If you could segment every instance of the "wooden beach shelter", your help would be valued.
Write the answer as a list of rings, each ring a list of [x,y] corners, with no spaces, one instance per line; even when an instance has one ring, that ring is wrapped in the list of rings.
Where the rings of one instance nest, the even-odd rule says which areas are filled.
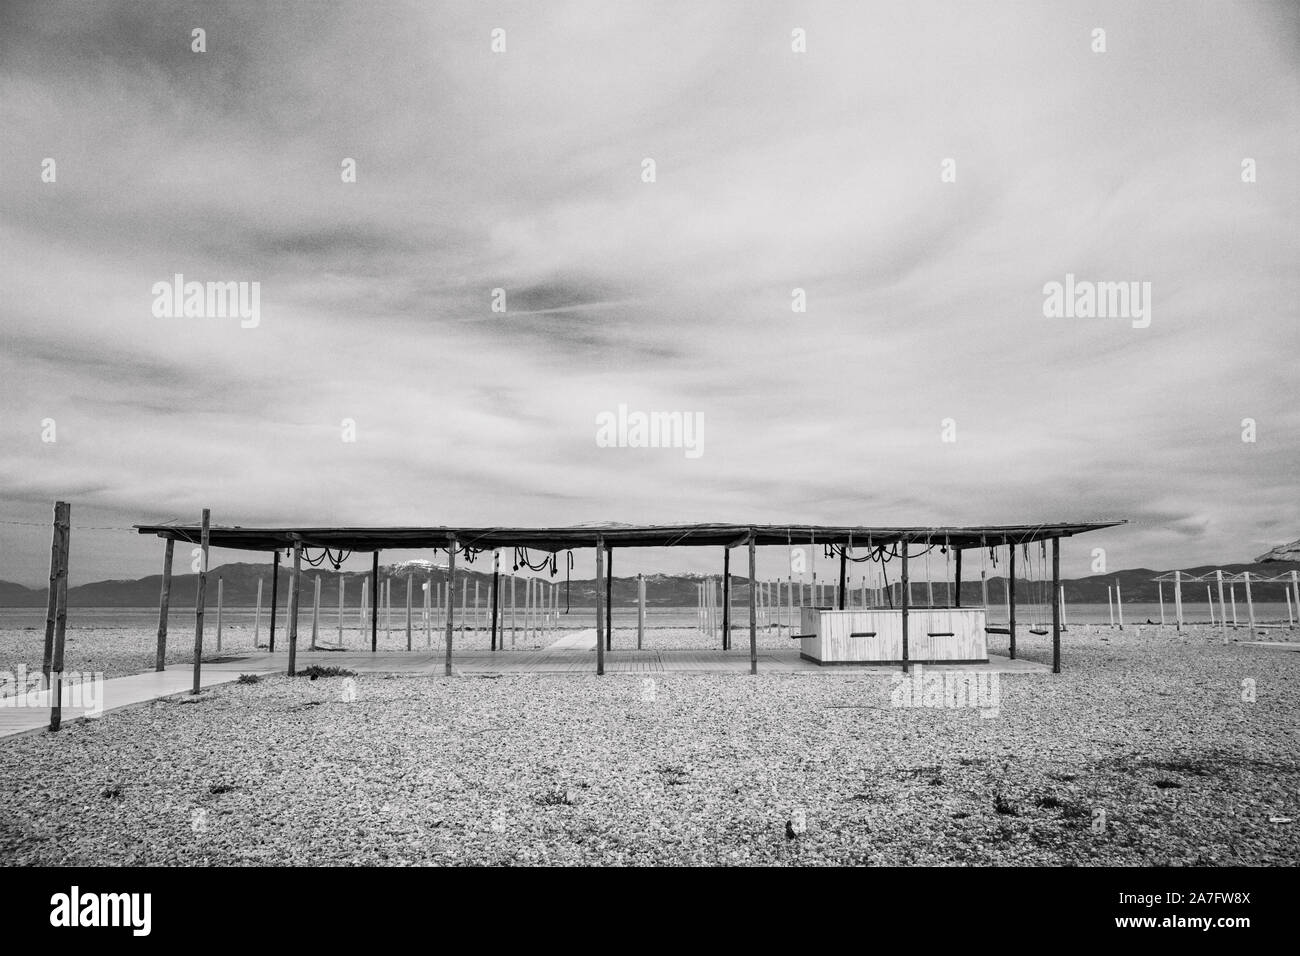
[[[340,563],[348,554],[373,553],[371,595],[378,595],[379,552],[390,549],[446,551],[448,580],[454,579],[457,557],[510,548],[543,552],[549,561],[561,552],[594,548],[598,583],[607,577],[615,548],[715,547],[724,549],[724,609],[729,608],[730,551],[741,546],[748,550],[750,673],[758,673],[756,548],[824,545],[840,557],[842,584],[848,562],[897,562],[901,584],[899,607],[872,610],[871,630],[833,615],[857,613],[843,608],[845,587],[839,589],[838,607],[813,609],[797,639],[821,652],[803,656],[821,663],[893,663],[905,669],[918,660],[957,660],[948,641],[957,639],[956,620],[961,617],[963,639],[971,639],[978,620],[981,647],[984,628],[981,608],[961,608],[961,554],[963,550],[1006,547],[1013,561],[1015,548],[1050,541],[1052,594],[1058,589],[1060,539],[1125,523],[1121,521],[968,527],[897,527],[721,524],[647,525],[603,524],[548,528],[494,527],[332,527],[259,528],[210,525],[206,520],[202,525],[136,525],[137,532],[166,540],[157,659],[162,664],[166,639],[166,614],[173,542],[202,543],[204,547],[274,553],[277,569],[281,550],[292,554],[288,632],[288,674],[294,674],[297,642],[297,613],[302,561]],[[939,544],[956,556],[952,606],[911,608],[908,564]],[[608,639],[608,594],[596,587],[596,672],[603,675]],[[1060,672],[1060,603],[1052,600],[1053,672]],[[449,600],[445,623],[446,675],[452,674],[454,608]],[[1011,657],[1015,656],[1015,572],[1008,580]],[[377,649],[378,598],[371,601],[372,652]],[[913,639],[914,623],[925,628],[925,640]],[[877,656],[860,651],[874,640]],[[835,627],[844,633],[843,640],[831,639]]]

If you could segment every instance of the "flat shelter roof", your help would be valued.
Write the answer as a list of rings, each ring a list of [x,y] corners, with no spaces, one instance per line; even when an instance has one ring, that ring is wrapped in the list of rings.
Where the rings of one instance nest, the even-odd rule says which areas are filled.
[[[350,527],[247,528],[238,526],[210,526],[209,546],[236,550],[275,551],[300,542],[305,546],[365,552],[393,549],[446,548],[454,536],[458,546],[484,550],[519,546],[549,552],[595,547],[599,537],[610,547],[661,547],[736,546],[745,544],[752,532],[756,545],[831,544],[862,548],[908,542],[946,543],[957,549],[1024,544],[1070,536],[1127,523],[1123,519],[1097,522],[951,527],[895,527],[719,524],[662,525],[594,524],[553,528],[490,527]],[[200,525],[135,525],[139,533],[197,543],[201,533]]]

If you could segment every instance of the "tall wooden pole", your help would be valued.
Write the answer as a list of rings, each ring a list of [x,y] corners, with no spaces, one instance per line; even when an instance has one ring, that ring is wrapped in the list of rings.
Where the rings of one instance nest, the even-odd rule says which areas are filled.
[[[319,636],[319,626],[321,583],[321,579],[319,573],[314,576],[313,595],[313,607],[312,626],[310,646],[310,650],[316,650]]]
[[[1008,595],[1008,606],[1009,656],[1012,660],[1016,659],[1016,610],[1015,591],[1016,563],[1015,544],[1008,544],[1009,554]]]
[[[749,617],[750,669],[751,675],[756,675],[758,671],[757,640],[757,592],[756,569],[756,534],[751,530],[748,543],[749,571]],[[844,571],[842,562],[841,573],[842,580]]]
[[[612,650],[612,635],[613,631],[612,622],[612,592],[613,572],[612,567],[613,549],[612,544],[607,547],[605,579],[606,577],[606,601],[605,605],[606,623],[606,644],[607,650]]]
[[[605,546],[603,536],[598,536],[596,544],[596,625],[597,675],[604,675],[605,639],[604,630],[605,624],[602,605],[602,590],[600,585],[605,576],[604,567]]]
[[[269,629],[268,648],[268,653],[274,653],[275,647],[275,635],[278,595],[278,577],[280,562],[280,553],[279,548],[274,552]]]
[[[297,648],[301,569],[301,541],[295,540],[293,546],[293,562],[289,590],[289,604],[287,614],[288,665],[287,670],[288,676],[296,676],[296,652]]]
[[[902,669],[904,673],[910,672],[909,653],[909,619],[910,593],[910,581],[908,552],[909,542],[905,539],[900,541],[901,553],[901,572],[900,591],[902,654]]]
[[[846,576],[847,570],[847,546],[841,546],[840,557],[838,599],[837,605],[839,610],[845,610],[845,597],[847,582]]]
[[[192,694],[196,695],[200,692],[201,664],[203,649],[203,633],[208,563],[210,510],[203,508],[201,527],[201,552],[196,595],[195,632]]]
[[[1256,625],[1253,607],[1253,602],[1250,575],[1250,571],[1245,571],[1243,574],[1245,593],[1247,605],[1249,626],[1253,635]]]
[[[453,662],[454,594],[452,587],[455,575],[455,564],[457,545],[457,541],[454,535],[449,538],[448,547],[448,583],[447,606],[445,630],[445,656],[444,675],[448,677],[452,676]]]
[[[1176,632],[1181,633],[1183,629],[1183,614],[1182,601],[1181,578],[1181,571],[1176,570],[1174,582],[1175,586],[1174,598],[1175,602]]]
[[[962,560],[963,550],[959,548],[955,550],[955,573],[954,596],[954,606],[960,608],[961,604],[962,568]]]
[[[167,638],[174,545],[174,538],[168,537],[166,541],[160,600],[155,667],[156,672],[164,670]]]
[[[1217,588],[1218,592],[1221,623],[1222,638],[1225,643],[1228,642],[1227,617],[1224,599],[1224,588],[1223,573],[1220,568],[1216,573]],[[1211,617],[1213,617],[1213,603],[1211,598]],[[1181,630],[1181,610],[1179,616],[1179,624]]]
[[[1053,601],[1053,673],[1060,674],[1061,601]],[[1059,538],[1055,536],[1052,540],[1052,568],[1053,594],[1057,594],[1060,589],[1060,552]]]
[[[499,551],[494,551],[493,560],[493,574],[491,592],[492,607],[491,612],[491,632],[490,647],[492,651],[497,650],[498,623],[499,613],[499,578],[500,556]]]
[[[217,599],[216,645],[218,655],[222,650],[223,630],[224,576],[218,576]]]
[[[730,591],[730,546],[724,549],[724,571],[722,587],[722,650],[730,650],[730,612],[731,608]]]
[[[1157,581],[1158,589],[1158,597],[1160,613],[1160,623],[1162,627],[1166,624],[1165,607],[1163,597],[1163,591],[1162,582]]]
[[[52,521],[51,553],[47,597],[47,610],[42,673],[48,686],[52,665],[57,611],[57,595],[62,543],[62,526],[65,509],[65,502],[56,501]],[[169,582],[165,574],[164,589]]]
[[[406,648],[408,652],[412,650],[412,623],[413,575],[408,570],[406,586]]]
[[[642,650],[645,625],[646,599],[646,586],[643,573],[638,573],[637,579],[638,583],[638,615],[637,638],[637,649]]]
[[[263,579],[259,577],[257,589],[253,640],[254,650],[257,650],[260,634],[260,623],[262,611],[263,587]]]
[[[379,586],[379,557],[380,553],[378,550],[373,553],[370,593],[371,599],[371,647],[372,653],[377,652],[378,607],[381,600],[381,594]]]
[[[50,720],[50,731],[59,731],[61,722],[62,695],[67,606],[67,589],[70,548],[70,502],[56,502],[54,517],[54,532],[58,539],[56,572],[52,587],[55,597],[54,627],[51,651],[49,681],[51,711]]]
[[[338,633],[337,642],[341,648],[344,642],[344,623],[345,601],[345,577],[341,570],[338,574],[338,582],[337,586],[338,594]]]

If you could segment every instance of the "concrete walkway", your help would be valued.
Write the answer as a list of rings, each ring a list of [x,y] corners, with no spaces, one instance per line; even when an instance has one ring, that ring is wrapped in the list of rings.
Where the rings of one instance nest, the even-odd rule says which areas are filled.
[[[594,651],[596,646],[596,630],[592,628],[573,632],[559,639],[547,647],[547,651],[564,650],[589,650]]]
[[[103,712],[189,691],[193,685],[192,669],[182,664],[162,672],[151,671],[136,675],[105,680],[94,691],[94,698],[102,708],[101,714],[91,714],[83,704],[95,702],[84,697],[76,687],[63,684],[61,723],[66,724],[80,718],[97,719]],[[14,698],[0,698],[0,738],[44,730],[49,728],[52,691],[48,690],[32,696],[34,705],[18,706]],[[200,686],[205,688],[235,681],[241,673],[266,673],[274,669],[249,662],[241,659],[203,664]]]

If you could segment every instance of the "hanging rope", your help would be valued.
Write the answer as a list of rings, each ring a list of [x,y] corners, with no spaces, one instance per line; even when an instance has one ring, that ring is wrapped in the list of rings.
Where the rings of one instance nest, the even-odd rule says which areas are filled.
[[[301,553],[302,560],[312,567],[319,567],[324,561],[328,560],[335,571],[339,570],[342,563],[352,555],[352,549],[344,553],[341,548],[338,553],[333,553],[328,547],[324,548],[321,554],[313,560],[310,556],[308,548],[304,547]]]
[[[527,548],[517,547],[515,549],[514,569],[517,571],[521,565],[532,571],[542,571],[547,569],[549,565],[553,565],[554,558],[553,554],[545,555],[540,562],[534,565],[531,561]]]
[[[567,554],[566,582],[565,595],[565,613],[567,616],[570,612],[570,600],[571,572],[574,566],[574,556],[571,549]]]

